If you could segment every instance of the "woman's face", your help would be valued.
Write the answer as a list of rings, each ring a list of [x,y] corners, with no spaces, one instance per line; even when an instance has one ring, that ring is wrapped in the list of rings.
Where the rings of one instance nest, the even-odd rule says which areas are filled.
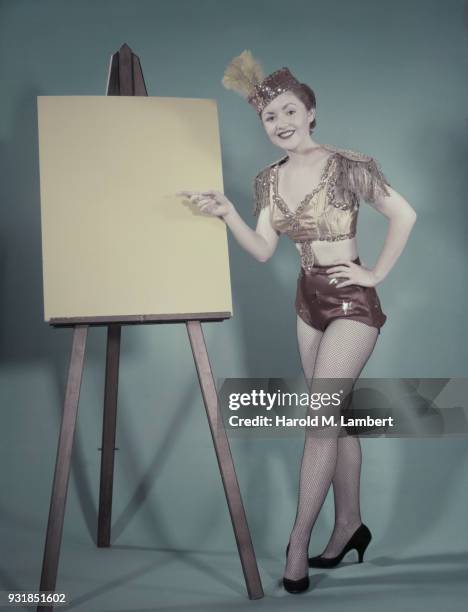
[[[296,97],[296,95],[289,91],[279,95],[266,106],[263,111],[261,117],[263,125],[272,143],[286,150],[295,150],[302,144],[310,140],[309,125],[315,116],[315,109],[308,110],[303,102]]]

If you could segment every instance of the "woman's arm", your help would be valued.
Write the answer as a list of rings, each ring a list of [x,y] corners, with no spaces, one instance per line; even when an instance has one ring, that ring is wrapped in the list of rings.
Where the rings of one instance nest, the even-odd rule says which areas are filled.
[[[389,195],[376,198],[370,205],[386,217],[389,221],[387,233],[383,248],[374,267],[371,271],[375,279],[375,284],[381,282],[388,274],[395,264],[402,252],[406,244],[417,217],[416,212],[405,199],[401,195],[388,185],[386,186]]]
[[[258,261],[265,262],[272,256],[276,248],[278,240],[278,235],[271,225],[270,220],[270,210],[269,206],[262,208],[259,215],[256,230],[249,227],[240,216],[231,201],[222,193],[217,191],[197,192],[182,191],[177,194],[188,197],[193,204],[197,205],[201,212],[207,213],[222,218],[231,230],[239,244]]]
[[[255,232],[243,220],[233,205],[223,218],[225,222],[231,230],[238,243],[248,252],[261,262],[266,262],[273,254],[276,248],[278,241],[278,235],[271,225],[270,218],[270,211],[269,207],[265,207],[260,211]]]

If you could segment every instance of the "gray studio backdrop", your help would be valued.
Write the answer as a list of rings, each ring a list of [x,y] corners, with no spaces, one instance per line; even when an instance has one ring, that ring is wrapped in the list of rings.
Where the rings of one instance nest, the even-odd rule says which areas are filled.
[[[467,206],[466,201],[466,31],[463,1],[405,0],[208,0],[67,2],[14,0],[0,2],[0,206],[0,267],[1,541],[10,554],[8,575],[21,576],[17,587],[36,585],[40,566],[72,336],[72,331],[51,329],[43,321],[39,185],[36,102],[37,95],[104,95],[110,55],[126,41],[140,57],[149,95],[213,98],[218,101],[226,194],[252,226],[252,179],[260,169],[283,154],[269,143],[253,110],[239,96],[222,88],[221,80],[226,64],[247,47],[261,60],[267,73],[286,65],[318,94],[316,141],[354,149],[375,156],[392,184],[415,207],[419,217],[407,249],[378,291],[388,319],[363,377],[464,377],[467,360],[466,307]],[[234,550],[234,539],[184,325],[124,327],[122,336],[113,516],[113,543],[157,548]],[[465,438],[436,440],[365,440],[362,489],[363,517],[374,529],[378,553],[465,549],[468,443]],[[231,321],[203,325],[215,377],[297,376],[300,366],[295,333],[294,295],[299,262],[294,246],[284,238],[268,264],[257,263],[229,236],[235,317]],[[232,448],[255,546],[259,556],[282,554],[295,513],[298,469],[302,446],[300,439],[267,439],[233,438]],[[96,532],[106,331],[98,327],[89,333],[63,539],[92,547]],[[360,256],[372,266],[385,239],[386,220],[363,203],[358,232]],[[312,536],[311,551],[320,551],[334,520],[330,495]]]

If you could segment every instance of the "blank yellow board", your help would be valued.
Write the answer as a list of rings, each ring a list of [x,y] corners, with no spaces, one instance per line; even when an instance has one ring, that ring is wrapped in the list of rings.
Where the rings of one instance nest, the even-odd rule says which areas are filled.
[[[221,155],[217,109],[215,100],[158,97],[84,96],[39,96],[38,103],[39,151],[44,304],[44,319],[165,316],[222,313],[232,315],[232,304],[226,227],[222,219],[202,214],[185,199],[175,195],[180,190],[223,190]]]

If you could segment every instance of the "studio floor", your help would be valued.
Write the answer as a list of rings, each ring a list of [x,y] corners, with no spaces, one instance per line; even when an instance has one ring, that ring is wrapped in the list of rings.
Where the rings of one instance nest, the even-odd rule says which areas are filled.
[[[358,564],[355,551],[350,552],[341,565],[331,570],[310,570],[311,584],[309,592],[298,595],[289,594],[281,587],[282,557],[259,557],[258,561],[265,597],[259,600],[248,600],[239,560],[234,551],[203,553],[191,550],[166,550],[120,542],[107,549],[100,549],[91,544],[66,541],[62,545],[56,592],[66,592],[71,605],[60,609],[81,610],[88,612],[214,611],[225,610],[234,612],[248,610],[318,610],[325,612],[377,610],[381,612],[400,610],[432,612],[465,610],[468,597],[468,553],[457,552],[405,556],[387,555],[369,546],[364,564]],[[2,590],[36,588],[39,581],[41,554],[19,555],[15,550],[16,566],[2,570]],[[4,569],[9,555],[2,555]],[[31,610],[35,608],[14,607],[15,610]],[[13,610],[11,606],[1,610]],[[8,545],[2,549],[8,552]]]

